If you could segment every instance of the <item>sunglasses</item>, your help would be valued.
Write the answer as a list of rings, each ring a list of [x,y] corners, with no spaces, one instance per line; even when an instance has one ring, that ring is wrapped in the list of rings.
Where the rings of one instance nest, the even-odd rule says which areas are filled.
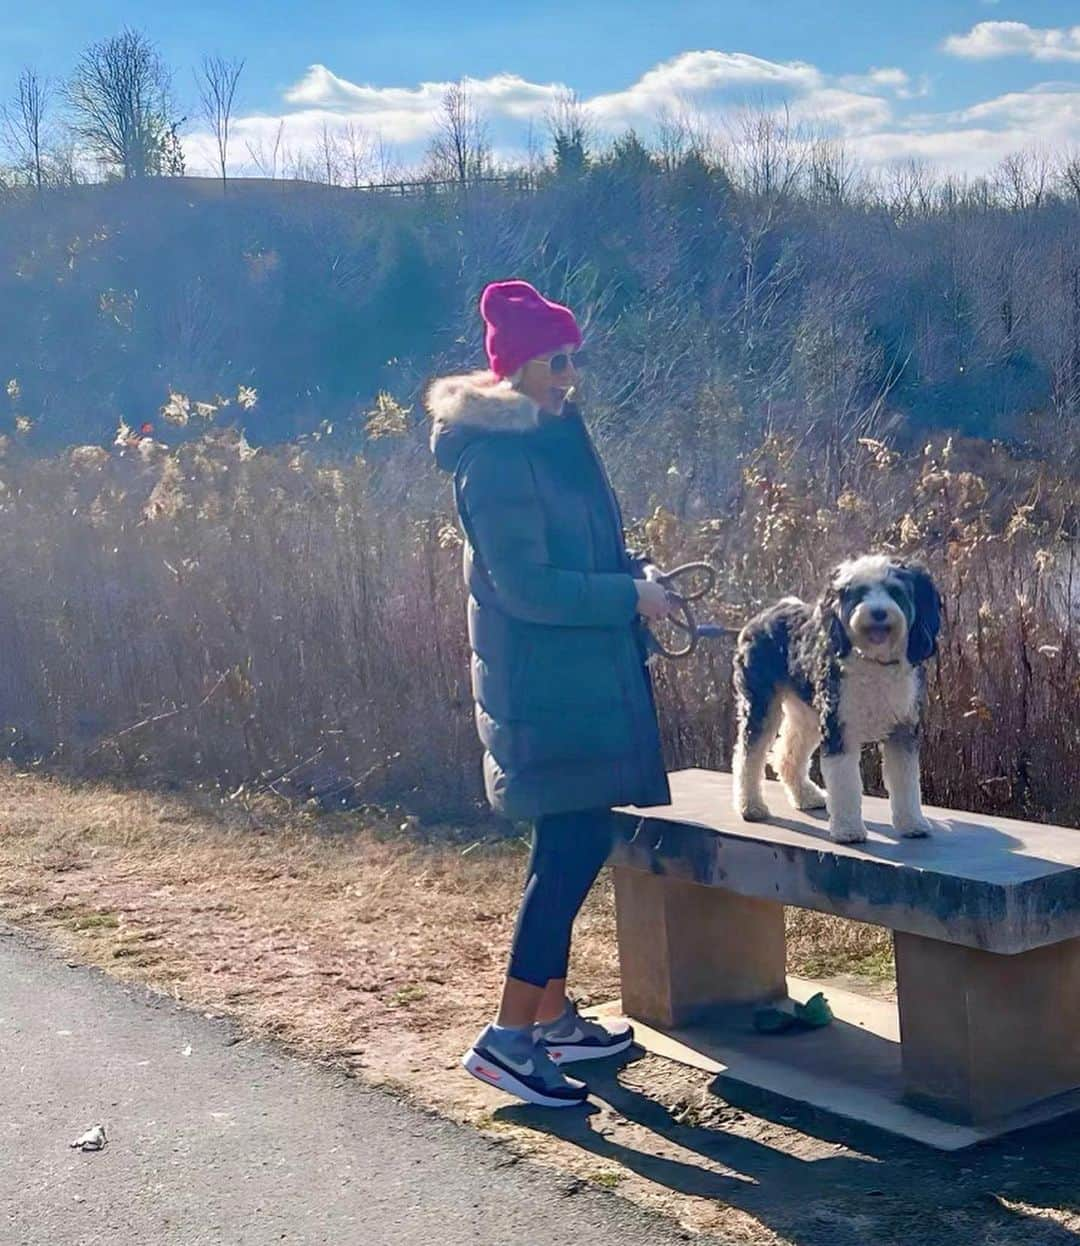
[[[552,355],[546,362],[552,374],[559,375],[568,371],[570,367],[580,368],[587,362],[584,351],[577,351],[572,353],[562,352]]]

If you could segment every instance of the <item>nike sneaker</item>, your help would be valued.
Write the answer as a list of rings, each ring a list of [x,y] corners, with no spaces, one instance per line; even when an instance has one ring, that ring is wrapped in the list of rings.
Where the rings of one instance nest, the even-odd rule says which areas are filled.
[[[627,1021],[614,1019],[607,1023],[582,1017],[573,1001],[568,1000],[563,1015],[555,1021],[536,1026],[535,1030],[538,1046],[546,1050],[553,1063],[558,1064],[604,1058],[624,1052],[634,1042],[634,1031]]]
[[[498,1029],[490,1024],[479,1036],[462,1060],[462,1067],[477,1079],[531,1104],[557,1108],[576,1106],[586,1101],[589,1089],[583,1082],[565,1076],[556,1066],[551,1056],[535,1038],[531,1029]]]

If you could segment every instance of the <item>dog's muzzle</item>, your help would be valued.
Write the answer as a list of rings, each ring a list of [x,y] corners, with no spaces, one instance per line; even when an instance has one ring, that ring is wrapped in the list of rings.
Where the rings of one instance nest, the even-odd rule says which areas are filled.
[[[853,614],[849,624],[852,634],[860,648],[873,653],[890,649],[899,643],[903,636],[906,622],[901,611],[895,606],[889,607],[869,605],[862,605]]]

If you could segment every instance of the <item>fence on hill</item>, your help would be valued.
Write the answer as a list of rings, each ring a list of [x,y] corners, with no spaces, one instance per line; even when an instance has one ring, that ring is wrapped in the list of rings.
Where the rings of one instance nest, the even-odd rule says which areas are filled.
[[[530,193],[536,190],[538,185],[537,177],[527,174],[508,175],[473,178],[463,181],[458,179],[440,180],[428,179],[424,180],[372,183],[355,187],[345,187],[356,191],[404,197],[430,196],[465,191],[480,188],[495,188],[521,193]]]

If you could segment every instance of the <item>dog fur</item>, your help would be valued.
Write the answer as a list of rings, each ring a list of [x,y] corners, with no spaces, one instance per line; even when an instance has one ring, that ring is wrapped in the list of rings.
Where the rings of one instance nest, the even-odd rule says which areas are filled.
[[[776,740],[775,767],[791,804],[800,811],[828,807],[830,837],[837,842],[859,842],[867,836],[862,814],[861,746],[880,744],[894,830],[907,837],[928,835],[933,828],[921,809],[919,762],[920,719],[925,697],[924,664],[936,651],[941,615],[940,595],[922,565],[871,554],[836,567],[827,590],[814,606],[788,597],[752,620],[739,635],[735,660],[735,682],[738,720],[733,772],[736,812],[750,822],[769,818],[762,790],[767,754]],[[825,791],[810,780],[810,760],[820,744]]]

